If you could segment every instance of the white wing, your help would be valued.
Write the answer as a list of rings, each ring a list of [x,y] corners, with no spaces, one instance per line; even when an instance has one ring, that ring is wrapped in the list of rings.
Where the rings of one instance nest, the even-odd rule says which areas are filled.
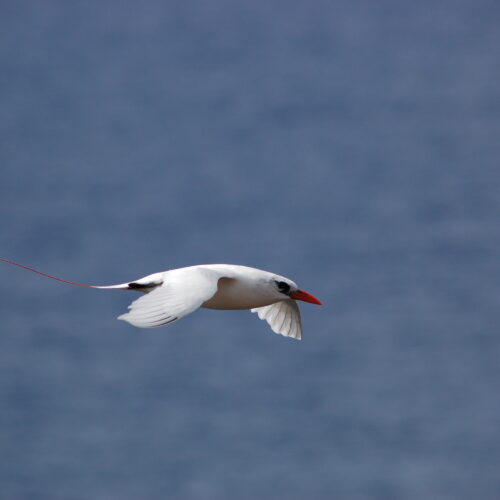
[[[209,299],[216,293],[219,276],[208,269],[190,268],[181,270],[184,272],[171,272],[165,273],[165,279],[162,285],[136,300],[129,307],[129,312],[118,317],[118,319],[124,320],[137,327],[146,328],[158,327],[177,320],[199,308],[202,303]]]
[[[251,309],[251,312],[256,312],[260,319],[266,320],[269,324],[271,328],[275,333],[301,340],[302,336],[302,332],[300,312],[295,300],[284,300],[268,306]]]

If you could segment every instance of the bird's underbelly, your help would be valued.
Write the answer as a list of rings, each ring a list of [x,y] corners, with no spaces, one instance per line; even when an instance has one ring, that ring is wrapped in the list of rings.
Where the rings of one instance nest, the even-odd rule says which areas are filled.
[[[269,305],[278,301],[274,298],[267,297],[259,291],[240,283],[235,280],[223,278],[219,280],[218,289],[214,296],[207,301],[203,303],[201,307],[215,309],[235,310],[240,309],[250,309]]]

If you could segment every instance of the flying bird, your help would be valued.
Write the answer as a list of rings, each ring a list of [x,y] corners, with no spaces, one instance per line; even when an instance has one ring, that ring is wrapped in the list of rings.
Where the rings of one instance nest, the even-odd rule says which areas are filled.
[[[300,312],[296,300],[322,305],[317,298],[298,287],[296,283],[285,277],[259,269],[239,265],[213,264],[192,266],[155,273],[131,282],[108,286],[87,285],[64,280],[12,261],[0,258],[0,260],[68,284],[92,288],[105,289],[133,290],[145,294],[130,304],[128,312],[117,317],[135,326],[142,328],[152,328],[172,323],[202,307],[211,309],[228,310],[249,309],[261,319],[266,320],[275,333],[301,340],[302,330]]]

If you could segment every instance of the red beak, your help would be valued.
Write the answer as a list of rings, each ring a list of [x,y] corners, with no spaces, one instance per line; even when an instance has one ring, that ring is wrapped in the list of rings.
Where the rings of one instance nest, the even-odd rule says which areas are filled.
[[[294,299],[303,301],[319,305],[323,305],[321,301],[312,295],[307,292],[303,290],[297,290],[297,291],[290,293],[289,296]]]

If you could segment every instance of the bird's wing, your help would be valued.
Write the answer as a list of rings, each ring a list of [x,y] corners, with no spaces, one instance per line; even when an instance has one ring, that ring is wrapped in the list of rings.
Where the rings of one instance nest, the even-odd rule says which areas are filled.
[[[199,308],[201,304],[209,299],[216,293],[219,276],[210,270],[201,268],[182,269],[183,272],[172,272],[165,273],[165,279],[162,285],[136,300],[129,307],[129,311],[117,318],[124,320],[137,327],[146,328],[158,327],[177,320]]]
[[[275,333],[301,340],[302,336],[302,332],[300,312],[295,300],[286,299],[288,300],[280,301],[271,305],[258,308],[251,309],[251,312],[256,312],[260,319],[266,320]]]

